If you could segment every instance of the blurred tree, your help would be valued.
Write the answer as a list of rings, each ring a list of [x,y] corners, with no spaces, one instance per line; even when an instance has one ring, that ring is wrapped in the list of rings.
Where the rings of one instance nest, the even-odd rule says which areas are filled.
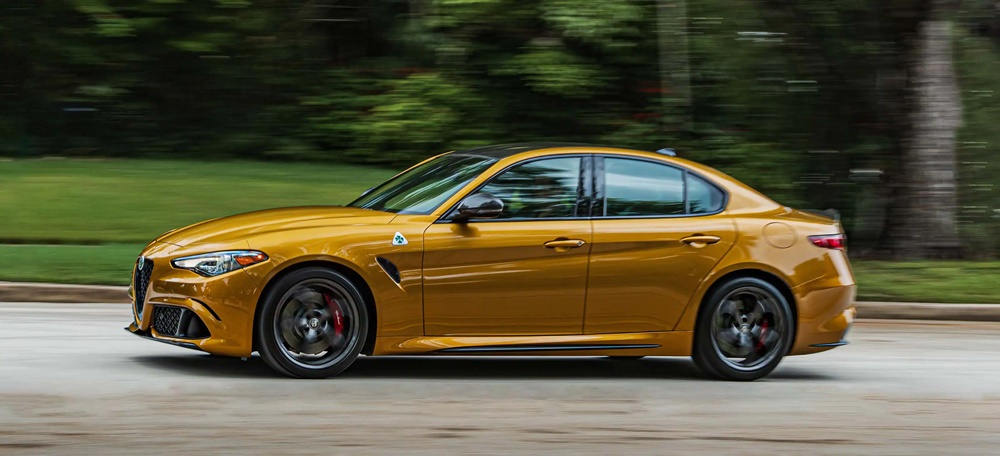
[[[836,3],[806,1],[791,3],[772,0],[760,0],[765,19],[787,35],[793,62],[805,80],[814,82],[818,87],[813,120],[813,146],[848,154],[831,168],[843,175],[856,165],[874,165],[885,170],[889,191],[879,196],[888,198],[888,213],[876,248],[893,256],[909,258],[953,257],[962,255],[956,227],[956,133],[961,121],[961,102],[953,71],[951,21],[956,5],[946,0],[897,0],[880,4],[858,1]],[[858,188],[831,187],[832,201],[840,200]],[[884,144],[876,156],[870,156],[870,148],[856,146],[869,140]]]
[[[957,187],[956,136],[962,120],[962,108],[953,61],[952,40],[952,18],[957,6],[954,0],[929,0],[920,6],[922,14],[911,48],[913,53],[910,59],[910,83],[912,103],[909,115],[912,123],[902,159],[903,184],[898,195],[900,208],[891,228],[895,255],[906,258],[953,257],[961,256],[956,220],[958,203]]]

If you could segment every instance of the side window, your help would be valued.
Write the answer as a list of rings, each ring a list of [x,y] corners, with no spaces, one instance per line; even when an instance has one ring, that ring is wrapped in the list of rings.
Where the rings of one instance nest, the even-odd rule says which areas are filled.
[[[677,168],[641,160],[604,158],[605,176],[605,195],[603,215],[610,217],[670,215],[682,215],[686,213],[684,194],[684,172]]]
[[[581,157],[566,157],[537,160],[515,166],[495,177],[476,193],[490,193],[504,202],[503,212],[498,219],[546,218],[557,218],[574,217],[579,195]]]
[[[721,209],[725,198],[721,190],[705,181],[705,180],[690,173],[687,173],[687,195],[690,214],[702,214],[715,212]]]

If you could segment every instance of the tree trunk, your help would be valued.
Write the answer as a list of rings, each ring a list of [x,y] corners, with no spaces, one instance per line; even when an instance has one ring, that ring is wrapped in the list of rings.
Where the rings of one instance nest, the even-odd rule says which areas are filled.
[[[961,103],[953,61],[952,44],[952,27],[949,17],[949,2],[942,0],[930,0],[926,18],[918,28],[911,61],[911,129],[903,153],[901,184],[898,194],[898,218],[889,221],[893,226],[893,252],[895,257],[908,259],[931,258],[953,258],[961,255],[956,223],[957,203],[957,191],[956,134],[962,119]]]

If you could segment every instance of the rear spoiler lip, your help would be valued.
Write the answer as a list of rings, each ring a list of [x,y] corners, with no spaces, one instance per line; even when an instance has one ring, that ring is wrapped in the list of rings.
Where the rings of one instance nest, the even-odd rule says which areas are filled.
[[[801,211],[828,218],[836,222],[840,222],[841,218],[841,214],[835,209],[830,208],[825,210],[811,209],[799,209]]]

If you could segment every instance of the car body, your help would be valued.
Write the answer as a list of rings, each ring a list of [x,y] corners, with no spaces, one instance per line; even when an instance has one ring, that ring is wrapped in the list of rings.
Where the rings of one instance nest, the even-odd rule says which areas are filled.
[[[843,244],[843,232],[836,218],[785,207],[732,178],[707,166],[662,153],[574,144],[512,144],[449,152],[423,161],[344,207],[297,207],[265,210],[206,221],[160,235],[141,252],[130,289],[134,313],[128,330],[143,337],[221,355],[247,357],[257,350],[278,371],[298,377],[326,377],[346,369],[357,355],[516,355],[609,356],[621,359],[648,356],[693,356],[709,374],[748,381],[766,375],[783,356],[816,353],[842,344],[854,317],[855,284]],[[728,365],[727,358],[747,355],[758,366]],[[754,350],[765,348],[774,339],[767,363]]]

